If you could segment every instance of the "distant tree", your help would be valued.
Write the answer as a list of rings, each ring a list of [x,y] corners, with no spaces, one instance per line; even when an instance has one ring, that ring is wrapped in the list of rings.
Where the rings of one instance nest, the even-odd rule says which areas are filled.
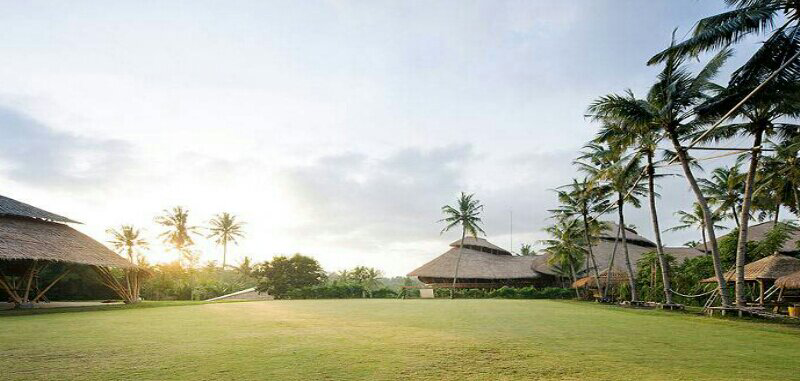
[[[290,257],[282,256],[275,257],[270,261],[266,261],[258,266],[252,274],[260,280],[257,289],[260,292],[267,292],[278,300],[286,297],[290,291],[301,288],[319,285],[323,283],[326,278],[326,274],[316,259],[299,254],[296,254]]]
[[[576,269],[586,255],[585,243],[583,240],[583,232],[578,219],[561,214],[557,214],[555,224],[544,229],[552,238],[540,241],[545,245],[544,252],[549,253],[548,263],[555,268],[558,268],[558,272],[569,276],[573,283],[577,280]],[[580,292],[576,289],[576,295],[580,298]]]
[[[109,242],[117,252],[126,256],[132,264],[139,266],[146,264],[141,256],[141,250],[149,248],[148,241],[141,237],[141,231],[135,228],[131,225],[122,225],[119,230],[111,228],[105,231],[113,237]],[[140,286],[141,276],[139,268],[132,268],[125,270],[125,284],[127,288],[127,296],[124,296],[127,302],[134,303],[140,301]]]
[[[251,258],[246,255],[236,268],[235,266],[235,270],[244,277],[249,278],[253,276],[254,267]]]
[[[674,214],[679,218],[680,224],[666,230],[668,231],[675,231],[686,230],[694,227],[701,231],[702,241],[704,250],[707,254],[709,251],[706,234],[705,220],[703,216],[703,211],[701,207],[698,203],[694,203],[691,211],[679,211]],[[715,224],[722,219],[719,214],[714,213],[712,217],[714,223],[713,230],[725,229],[725,226]]]
[[[441,233],[446,232],[457,226],[461,226],[462,232],[458,255],[455,268],[452,287],[450,290],[450,298],[452,299],[454,295],[454,290],[457,280],[459,267],[463,251],[464,242],[466,234],[469,233],[473,238],[477,238],[479,232],[485,234],[480,225],[482,222],[480,216],[483,206],[480,201],[474,198],[474,194],[466,194],[462,192],[455,206],[446,205],[442,208],[442,212],[446,217],[439,221],[447,224]]]
[[[382,284],[378,279],[384,275],[380,270],[374,268],[362,266],[358,266],[350,270],[344,270],[340,272],[339,279],[346,282],[352,282],[361,285],[365,291],[371,296],[372,292]]]
[[[158,236],[162,238],[164,243],[170,245],[178,251],[182,259],[191,262],[192,252],[188,249],[195,244],[190,235],[198,234],[198,226],[193,226],[188,223],[189,210],[177,205],[171,210],[164,210],[162,215],[155,218],[155,222],[167,228],[167,229]]]
[[[535,251],[532,247],[532,245],[526,243],[522,243],[520,247],[520,255],[523,256],[532,256],[537,255]]]
[[[229,242],[237,244],[237,238],[244,237],[244,233],[242,230],[243,222],[236,221],[236,217],[230,213],[224,212],[214,217],[209,223],[210,225],[209,229],[211,233],[208,236],[208,238],[216,238],[215,243],[223,245],[223,256],[222,267],[224,271],[226,266],[227,250],[227,246]]]
[[[735,165],[730,167],[721,167],[713,170],[709,179],[699,179],[698,182],[703,192],[711,202],[717,206],[717,209],[713,212],[722,217],[726,216],[727,211],[730,210],[730,214],[734,220],[737,227],[740,225],[737,207],[741,207],[743,195],[745,190],[745,183],[746,173],[740,172],[740,163],[738,160]]]

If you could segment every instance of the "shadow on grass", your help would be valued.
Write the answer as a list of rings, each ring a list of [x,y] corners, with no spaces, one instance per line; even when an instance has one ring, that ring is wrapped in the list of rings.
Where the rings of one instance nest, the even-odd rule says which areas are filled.
[[[249,301],[217,301],[213,302],[199,301],[145,301],[135,304],[114,304],[86,306],[44,308],[0,310],[0,318],[8,316],[19,316],[62,313],[121,310],[154,308],[182,306],[189,306],[211,304],[222,304],[247,302]]]

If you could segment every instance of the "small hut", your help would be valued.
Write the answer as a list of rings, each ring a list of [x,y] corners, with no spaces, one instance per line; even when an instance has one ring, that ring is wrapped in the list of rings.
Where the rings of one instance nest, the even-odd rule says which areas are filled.
[[[41,300],[49,289],[65,276],[72,271],[73,267],[69,266],[46,286],[39,290],[34,281],[45,266],[55,262],[67,263],[73,265],[88,265],[98,274],[103,282],[128,301],[138,301],[138,295],[130,295],[130,286],[124,286],[112,275],[111,268],[118,268],[135,271],[137,267],[96,241],[65,224],[79,222],[0,195],[0,287],[8,296],[10,301],[19,306],[29,306]]]
[[[533,269],[535,256],[514,256],[508,251],[481,238],[468,237],[464,240],[463,251],[461,249],[461,239],[451,243],[448,251],[409,273],[408,276],[417,276],[421,282],[435,288],[448,288],[453,287],[456,264],[461,253],[455,288],[496,288],[504,286],[523,286],[534,285],[550,276],[539,273]]]
[[[790,256],[782,254],[776,253],[745,265],[744,270],[744,277],[746,282],[754,282],[759,284],[759,302],[763,304],[766,288],[766,283],[777,282],[778,279],[799,271],[800,271],[800,259]],[[734,269],[725,273],[725,280],[728,282],[736,282],[736,273]],[[701,280],[702,283],[717,283],[716,277],[712,277]]]
[[[609,284],[613,286],[618,286],[627,283],[629,278],[626,272],[617,268],[611,272],[610,279],[608,276],[608,268],[599,273],[599,282],[601,287],[605,287]],[[596,278],[593,274],[589,276],[586,276],[577,280],[572,284],[572,288],[584,288],[596,290],[597,285]]]

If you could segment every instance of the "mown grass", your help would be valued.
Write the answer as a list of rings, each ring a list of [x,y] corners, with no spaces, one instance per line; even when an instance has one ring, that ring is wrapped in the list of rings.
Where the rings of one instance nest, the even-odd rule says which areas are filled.
[[[659,311],[632,310],[586,303],[536,300],[326,300],[322,301],[282,301],[176,306],[161,308],[128,308],[89,312],[0,317],[0,365],[3,380],[118,380],[216,379],[332,380],[351,379],[388,380],[402,379],[447,380],[590,379],[625,380],[671,379],[694,380],[742,379],[800,379],[800,331],[796,327],[717,319]]]

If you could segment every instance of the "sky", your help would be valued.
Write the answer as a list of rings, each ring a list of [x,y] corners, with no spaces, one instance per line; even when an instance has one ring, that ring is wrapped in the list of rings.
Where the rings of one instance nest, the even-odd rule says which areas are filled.
[[[332,1],[0,2],[0,190],[1,194],[83,222],[73,227],[102,242],[109,240],[106,229],[124,224],[139,226],[153,245],[144,255],[153,263],[175,260],[179,255],[160,243],[154,217],[178,204],[189,209],[191,223],[204,227],[215,214],[229,211],[245,222],[246,237],[228,251],[234,265],[246,255],[263,262],[275,255],[301,253],[317,258],[326,270],[335,271],[359,265],[377,267],[389,275],[403,275],[445,251],[460,232],[442,233],[440,206],[454,202],[460,191],[475,193],[484,205],[484,228],[490,241],[517,252],[519,245],[544,239],[549,210],[557,205],[552,189],[579,175],[570,162],[598,128],[584,117],[587,105],[598,96],[627,89],[643,95],[660,68],[645,66],[647,59],[668,44],[674,28],[681,39],[697,20],[725,9],[722,1],[677,0],[649,1]],[[683,178],[663,179],[659,203],[663,227],[676,226],[675,211],[690,208],[693,198]],[[652,239],[648,211],[630,209],[626,220]],[[221,248],[199,236],[196,247],[203,259],[221,261]],[[699,238],[699,232],[666,233],[665,244],[676,245]],[[726,70],[731,71],[757,41],[742,45]]]

